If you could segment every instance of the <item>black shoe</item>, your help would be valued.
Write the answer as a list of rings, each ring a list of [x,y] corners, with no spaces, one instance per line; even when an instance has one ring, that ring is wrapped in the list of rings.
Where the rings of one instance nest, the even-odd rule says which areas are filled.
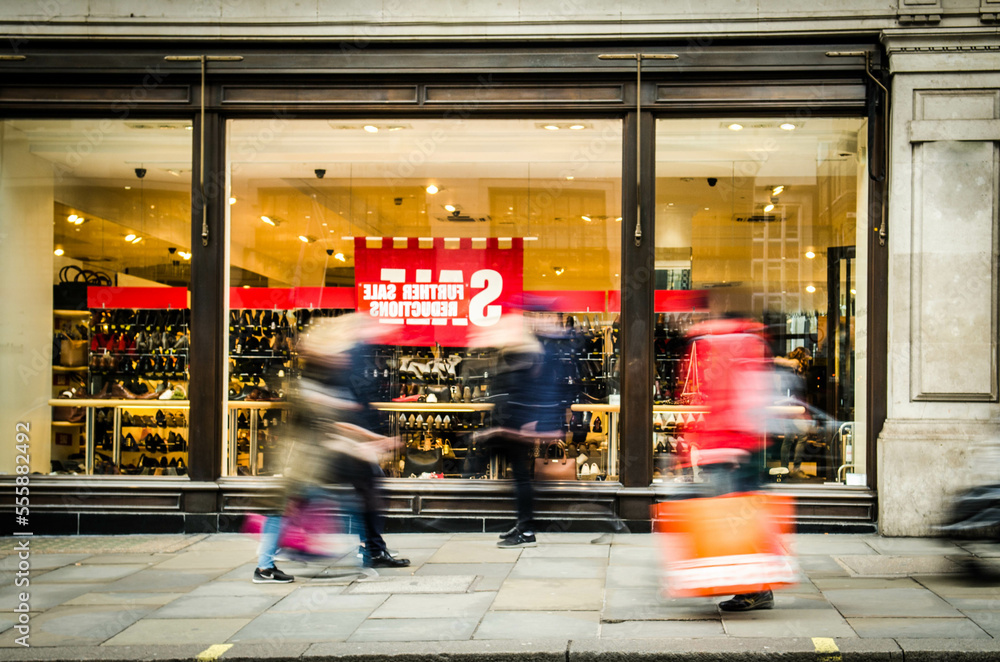
[[[294,577],[284,573],[275,567],[265,569],[255,568],[252,581],[255,583],[290,583],[294,581]]]
[[[774,600],[772,591],[768,590],[763,592],[737,595],[730,599],[719,604],[720,609],[724,611],[747,611],[761,609],[772,609],[774,606]]]
[[[522,532],[518,531],[516,535],[498,542],[496,546],[503,548],[526,547],[533,547],[537,546],[536,538],[533,532]]]
[[[365,567],[380,568],[378,567],[389,568],[397,568],[408,567],[410,563],[409,559],[394,558],[385,551],[379,554],[365,559],[364,563]]]
[[[499,535],[499,540],[507,540],[514,537],[520,532],[519,528],[516,526],[503,533]]]

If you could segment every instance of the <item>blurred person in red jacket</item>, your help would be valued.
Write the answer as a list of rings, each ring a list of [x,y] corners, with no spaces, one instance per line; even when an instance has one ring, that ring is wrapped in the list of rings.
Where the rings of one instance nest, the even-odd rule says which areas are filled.
[[[686,390],[692,391],[692,380],[697,388],[694,400],[707,406],[708,410],[703,419],[688,427],[686,438],[696,450],[692,462],[697,464],[709,496],[755,491],[760,487],[766,440],[767,408],[775,402],[773,360],[764,336],[764,326],[750,319],[728,314],[723,318],[708,320],[692,326],[687,335],[689,341],[685,364],[688,377]],[[742,611],[773,608],[773,592],[768,591],[739,595],[720,604],[720,608],[727,611]]]

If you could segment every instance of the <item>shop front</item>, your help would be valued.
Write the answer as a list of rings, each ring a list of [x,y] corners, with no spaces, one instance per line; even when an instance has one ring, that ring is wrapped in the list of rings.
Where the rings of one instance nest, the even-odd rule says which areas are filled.
[[[775,363],[773,410],[782,423],[768,434],[760,472],[771,488],[797,497],[799,525],[825,530],[874,530],[875,440],[885,418],[885,250],[877,239],[884,212],[885,106],[876,44],[789,44],[687,48],[629,43],[535,49],[370,47],[361,52],[194,45],[177,51],[153,43],[102,50],[94,44],[73,58],[59,45],[39,44],[22,60],[4,60],[0,100],[0,199],[4,301],[12,313],[1,323],[4,422],[28,428],[30,460],[3,450],[0,472],[30,477],[35,532],[228,531],[280,485],[289,440],[282,436],[298,371],[296,342],[315,319],[359,311],[391,332],[393,340],[377,346],[370,370],[385,431],[401,438],[400,449],[382,459],[390,501],[390,530],[486,530],[503,528],[514,508],[507,467],[477,444],[477,433],[491,426],[493,355],[489,334],[503,315],[528,309],[559,323],[560,377],[575,393],[566,413],[559,474],[539,487],[539,515],[555,530],[601,530],[620,520],[634,531],[648,530],[649,504],[698,483],[697,454],[685,435],[706,413],[696,348],[685,341],[692,324],[729,310],[763,321]]]

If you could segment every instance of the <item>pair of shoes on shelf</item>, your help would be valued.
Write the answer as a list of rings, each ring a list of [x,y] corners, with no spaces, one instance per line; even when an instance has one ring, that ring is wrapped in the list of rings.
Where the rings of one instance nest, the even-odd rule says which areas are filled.
[[[602,473],[597,463],[591,463],[589,466],[584,462],[580,470],[580,476],[598,476]]]
[[[256,568],[252,579],[253,583],[291,583],[295,578],[281,571],[277,567],[273,566],[266,569]]]
[[[516,528],[502,535],[501,540],[497,543],[497,547],[504,548],[534,547],[538,545],[533,531],[521,531]]]
[[[724,611],[736,612],[763,609],[772,609],[774,606],[774,598],[771,590],[761,592],[737,595],[730,599],[719,604],[719,608]]]
[[[410,563],[409,559],[395,558],[385,551],[370,557],[364,559],[364,566],[372,568],[397,568],[408,567]]]

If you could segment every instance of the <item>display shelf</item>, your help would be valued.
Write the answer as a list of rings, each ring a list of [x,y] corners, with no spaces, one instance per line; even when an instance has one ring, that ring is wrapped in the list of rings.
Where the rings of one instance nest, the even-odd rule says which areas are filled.
[[[227,401],[227,405],[229,409],[289,409],[290,403],[286,401],[260,400],[239,400],[237,401]]]
[[[448,413],[475,412],[490,411],[496,406],[492,403],[438,403],[416,402],[375,402],[370,405],[380,411]]]
[[[57,317],[79,319],[91,317],[91,312],[88,310],[81,311],[77,310],[67,310],[57,309],[53,311],[53,315]]]
[[[85,421],[78,422],[58,421],[54,421],[51,423],[52,427],[67,427],[65,428],[74,427],[81,427],[86,425]]]
[[[83,373],[87,372],[88,368],[86,365],[73,367],[59,366],[54,365],[52,369],[54,373]]]
[[[80,399],[64,398],[62,399],[50,399],[47,403],[51,406],[67,407],[65,406],[79,407],[106,408],[116,407],[162,409],[166,408],[177,409],[189,408],[190,400],[142,400],[120,399]]]

